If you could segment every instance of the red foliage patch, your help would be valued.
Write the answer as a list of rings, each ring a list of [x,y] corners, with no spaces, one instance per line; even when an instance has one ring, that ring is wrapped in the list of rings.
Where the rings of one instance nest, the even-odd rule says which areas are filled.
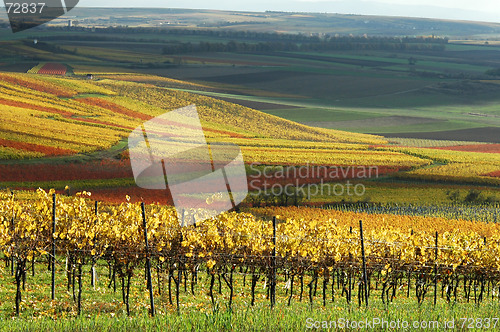
[[[434,149],[446,150],[461,151],[472,152],[493,153],[500,153],[500,144],[478,144],[474,145],[463,145],[459,146],[439,147],[435,147]]]
[[[0,165],[0,182],[6,181],[23,182],[50,181],[92,180],[124,178],[130,178],[133,176],[129,161],[107,160],[96,161],[85,163],[44,164],[28,164],[21,167],[18,165]]]
[[[44,107],[36,105],[5,99],[0,98],[0,104],[16,107],[27,109],[32,109],[61,115],[65,118],[73,119],[78,121],[90,123],[100,124],[108,126],[120,128],[129,130],[133,130],[135,128],[120,125],[95,119],[89,118],[75,118],[73,113],[49,107]]]
[[[37,110],[46,112],[51,113],[59,114],[63,116],[68,118],[72,116],[74,114],[72,113],[54,108],[49,107],[45,107],[22,102],[5,99],[0,98],[0,104],[16,107],[22,108],[29,109]]]
[[[38,74],[60,75],[65,75],[67,71],[67,67],[65,65],[57,63],[46,63],[42,68],[38,70]]]
[[[99,98],[95,98],[89,97],[91,98],[82,98],[74,99],[80,102],[84,103],[88,105],[95,106],[112,111],[113,112],[125,115],[130,117],[139,119],[144,120],[149,120],[153,117],[139,112],[128,109],[120,105]]]
[[[0,80],[7,82],[11,84],[18,85],[30,89],[50,94],[62,97],[71,97],[75,95],[77,91],[66,90],[47,83],[36,83],[31,81],[23,80],[13,76],[5,75],[0,74]]]
[[[90,180],[109,179],[132,179],[133,176],[129,160],[117,160],[109,160],[95,161],[84,163],[45,164],[30,164],[19,167],[19,165],[0,165],[0,182],[8,181],[19,182]],[[250,191],[271,187],[275,184],[283,186],[290,184],[294,186],[318,183],[333,183],[348,179],[364,178],[361,173],[365,172],[362,167],[343,168],[320,168],[316,165],[316,168],[297,168],[295,174],[292,168],[285,168],[284,173],[269,172],[248,176],[248,183]],[[79,188],[72,186],[72,192],[86,190],[92,192],[92,199],[100,201],[119,204],[125,202],[127,195],[131,197],[131,202],[159,203],[172,205],[173,201],[167,190],[153,190],[143,189],[136,186],[121,186],[117,183],[118,187],[93,189],[83,187]],[[398,171],[398,168],[384,167],[379,167],[378,172],[372,172],[371,178]],[[200,193],[205,191],[202,187],[192,188],[194,192]]]
[[[132,130],[135,128],[120,125],[111,123],[109,122],[101,121],[96,119],[88,118],[75,118],[73,119],[79,121],[83,122],[99,124],[112,127],[120,128],[128,130]]]
[[[75,153],[76,151],[68,149],[65,149],[45,146],[36,144],[21,142],[13,141],[0,138],[0,146],[13,148],[15,149],[33,152],[39,152],[49,156],[70,155]],[[15,166],[13,167],[20,168],[19,166]],[[9,181],[8,179],[4,181]]]
[[[484,176],[495,177],[500,177],[500,170],[492,172],[491,172],[484,175]]]
[[[145,114],[128,109],[122,106],[112,102],[98,98],[79,98],[75,100],[84,103],[88,105],[95,106],[117,113],[131,117],[147,121],[152,119],[153,117]],[[208,128],[203,129],[208,132],[212,132],[225,135],[229,135],[231,137],[242,138],[246,136],[239,134],[233,132]],[[160,123],[168,125],[177,125],[189,128],[195,128],[189,126],[189,125],[171,122],[172,121],[162,120]],[[134,129],[132,128],[122,127],[128,129]],[[166,134],[164,133],[157,133],[160,134]]]
[[[331,174],[323,174],[323,176],[316,174],[313,168],[300,168],[305,174],[282,178],[276,173],[269,178],[263,175],[255,177],[248,176],[249,191],[261,189],[266,185],[268,189],[275,184],[283,186],[287,184],[297,185],[320,183],[326,183],[337,182],[343,180],[356,178],[361,176],[362,168],[355,167],[348,170],[344,169],[345,174],[341,174],[342,170],[338,168],[339,178],[332,178]],[[143,189],[136,186],[123,187],[104,189],[97,189],[91,190],[92,194],[92,198],[101,201],[118,204],[126,201],[126,195],[130,196],[130,202],[144,202],[147,204],[157,203],[171,205],[173,204],[172,198],[168,195],[168,191],[164,190],[153,190]],[[398,171],[398,168],[384,167],[378,167],[378,176]],[[372,178],[377,176],[374,172]],[[267,183],[264,185],[264,180]],[[307,190],[307,187],[303,189]]]

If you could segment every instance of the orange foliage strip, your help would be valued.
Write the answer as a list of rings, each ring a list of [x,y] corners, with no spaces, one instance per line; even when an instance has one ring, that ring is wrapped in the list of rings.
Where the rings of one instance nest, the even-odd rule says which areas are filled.
[[[67,144],[75,144],[75,141],[70,139],[65,139],[54,137],[50,137],[50,141],[51,140],[58,143],[66,145]],[[22,134],[22,132],[14,130],[4,129],[2,129],[2,132],[6,134],[8,133],[16,135]],[[47,139],[47,136],[42,135],[30,134],[30,137],[34,138]],[[95,145],[84,144],[87,146],[95,147]],[[69,149],[72,151],[76,151],[77,150],[73,150]],[[68,138],[72,138],[70,137],[68,136]],[[83,145],[83,144],[84,143],[80,144]]]
[[[94,119],[88,118],[75,118],[73,119],[79,121],[83,122],[99,124],[104,125],[109,127],[113,127],[120,128],[128,130],[133,130],[134,128],[111,123]]]
[[[484,176],[495,177],[500,177],[500,170],[492,172],[491,172],[484,175]]]
[[[36,83],[32,81],[24,80],[11,76],[3,74],[0,74],[0,80],[3,81],[30,89],[51,94],[62,97],[70,97],[74,96],[77,92],[75,91],[63,89],[47,83]]]
[[[45,146],[29,143],[12,141],[0,138],[0,146],[14,148],[20,150],[35,152],[40,152],[46,155],[54,156],[63,155],[70,155],[76,153],[74,150],[58,148]]]
[[[65,117],[70,117],[74,114],[73,113],[49,107],[45,107],[37,105],[22,102],[5,99],[0,98],[0,104],[16,107],[22,108],[29,109],[37,110],[46,112],[59,114]]]
[[[433,149],[447,150],[460,151],[473,152],[494,153],[500,153],[500,144],[478,144],[474,145],[463,145],[459,146],[441,147],[436,147]]]
[[[0,182],[10,181],[17,182],[59,181],[88,180],[120,179],[125,178],[133,178],[132,170],[128,161],[120,161],[112,159],[107,160],[84,162],[86,163],[62,163],[58,164],[49,162],[42,162],[34,164],[27,164],[22,167],[15,164],[0,164]],[[125,197],[123,194],[121,198]]]
[[[73,117],[73,113],[53,108],[36,105],[5,99],[0,98],[0,104],[21,108],[37,110],[61,115],[65,118],[71,118]],[[76,120],[84,122],[91,123],[99,124],[107,126],[120,128],[128,130],[132,130],[135,128],[120,125],[94,119],[86,118],[74,118]]]
[[[74,99],[80,102],[84,103],[88,105],[95,106],[112,111],[113,112],[125,115],[130,117],[139,119],[144,120],[149,120],[153,117],[142,113],[131,110],[119,105],[99,98],[94,98],[90,97],[88,98],[82,98]]]

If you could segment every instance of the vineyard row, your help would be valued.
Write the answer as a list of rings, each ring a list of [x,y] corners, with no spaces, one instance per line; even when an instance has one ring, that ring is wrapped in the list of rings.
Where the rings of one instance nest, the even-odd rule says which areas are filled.
[[[358,302],[367,304],[373,289],[381,285],[382,302],[391,301],[399,289],[406,285],[409,293],[413,281],[417,299],[420,304],[430,289],[434,288],[434,300],[437,295],[439,281],[448,301],[457,301],[459,284],[463,284],[463,297],[469,300],[473,288],[475,301],[480,302],[491,290],[498,294],[500,282],[500,230],[495,226],[490,227],[488,237],[466,227],[439,234],[430,230],[412,230],[403,224],[366,230],[363,235],[361,228],[343,226],[342,221],[291,219],[270,222],[259,219],[248,213],[225,213],[189,227],[181,227],[174,208],[152,205],[124,203],[118,206],[100,206],[89,201],[90,194],[84,192],[74,197],[56,197],[55,193],[38,190],[38,199],[30,201],[16,201],[14,195],[0,200],[0,243],[16,281],[16,308],[18,313],[21,296],[21,287],[31,266],[34,274],[34,262],[48,258],[52,274],[52,298],[55,298],[55,271],[56,257],[68,257],[68,286],[71,278],[78,277],[80,299],[83,266],[89,265],[93,271],[96,263],[104,261],[109,268],[110,284],[117,276],[122,280],[123,300],[129,313],[128,291],[135,270],[144,268],[150,297],[150,313],[154,315],[154,292],[151,270],[166,271],[170,285],[173,281],[178,289],[181,278],[191,275],[192,285],[196,284],[199,271],[205,268],[210,279],[210,298],[214,301],[213,290],[215,279],[222,277],[230,290],[229,303],[230,308],[234,294],[233,274],[238,270],[251,275],[252,305],[255,298],[255,285],[262,279],[269,287],[268,294],[272,307],[276,300],[277,275],[281,275],[290,291],[290,302],[295,281],[300,281],[302,294],[304,277],[309,281],[311,302],[319,279],[323,278],[323,298],[326,302],[326,285],[336,281],[342,295],[350,304],[354,287],[358,287]],[[202,219],[195,211],[182,211],[183,218]],[[175,289],[178,308],[179,290]]]

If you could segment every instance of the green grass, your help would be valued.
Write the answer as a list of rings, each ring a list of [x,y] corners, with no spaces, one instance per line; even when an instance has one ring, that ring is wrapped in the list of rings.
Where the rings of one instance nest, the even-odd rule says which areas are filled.
[[[414,294],[415,280],[412,280],[412,290],[408,299],[405,288],[398,291],[393,302],[384,305],[380,298],[380,283],[375,291],[375,280],[367,308],[358,306],[357,293],[355,289],[350,305],[335,286],[335,299],[331,299],[331,287],[328,288],[326,303],[323,307],[322,290],[322,279],[319,279],[317,292],[312,304],[309,303],[307,283],[311,277],[305,276],[303,299],[299,299],[300,287],[296,278],[291,306],[287,305],[288,295],[285,291],[283,276],[279,275],[277,289],[277,304],[271,311],[262,277],[256,286],[256,305],[250,306],[250,275],[244,287],[241,273],[235,273],[235,292],[232,310],[227,308],[229,290],[222,280],[222,294],[219,294],[217,280],[214,287],[215,305],[212,305],[207,293],[210,279],[204,271],[200,269],[198,283],[194,288],[196,296],[190,293],[190,281],[186,293],[181,285],[179,314],[175,304],[169,304],[166,284],[162,284],[162,291],[160,295],[155,271],[153,275],[153,288],[155,292],[155,305],[157,314],[155,318],[148,317],[149,295],[145,288],[144,269],[138,266],[132,279],[130,301],[132,318],[127,318],[125,307],[121,300],[120,282],[117,278],[116,291],[108,287],[107,270],[101,261],[98,267],[98,279],[95,290],[90,286],[89,265],[84,266],[82,294],[82,314],[77,317],[77,309],[71,290],[67,292],[63,257],[58,257],[56,268],[56,300],[50,301],[50,273],[43,262],[36,264],[36,276],[32,277],[29,270],[26,282],[26,290],[22,292],[21,316],[15,318],[14,301],[15,287],[7,267],[0,271],[1,288],[0,317],[0,331],[79,331],[83,330],[104,331],[131,331],[135,330],[154,331],[158,330],[175,331],[302,331],[316,321],[338,321],[342,319],[361,321],[378,319],[388,321],[405,320],[411,324],[415,321],[436,321],[443,324],[444,320],[455,320],[455,324],[462,324],[460,318],[497,318],[500,307],[498,298],[491,299],[491,294],[481,303],[476,306],[472,298],[470,304],[459,295],[457,303],[448,303],[441,296],[439,284],[437,306],[432,305],[433,291],[432,286],[422,305],[417,304]],[[383,331],[388,329],[376,326],[375,330]]]
[[[59,320],[45,319],[37,320],[32,322],[28,320],[11,320],[0,323],[1,331],[80,331],[84,330],[95,331],[233,331],[289,331],[322,330],[313,328],[315,324],[325,321],[329,324],[338,323],[339,329],[332,328],[328,330],[346,330],[341,328],[342,321],[370,321],[374,331],[383,331],[388,330],[387,325],[382,325],[381,321],[390,322],[399,320],[401,324],[421,324],[429,329],[434,325],[436,330],[445,330],[444,326],[445,322],[454,321],[455,329],[466,330],[471,321],[465,319],[493,319],[498,316],[499,305],[493,301],[477,307],[473,304],[463,305],[439,305],[435,307],[429,304],[425,304],[421,306],[393,304],[386,306],[372,306],[368,309],[343,306],[332,307],[328,310],[322,309],[311,310],[307,305],[287,307],[279,304],[272,310],[266,307],[259,306],[230,312],[226,310],[215,312],[204,313],[195,311],[184,312],[180,315],[173,313],[152,318],[144,315],[131,319],[92,315],[76,318]],[[491,327],[495,323],[491,320]],[[376,325],[372,324],[378,321]],[[500,325],[498,322],[496,328]]]
[[[483,73],[491,67],[487,65],[474,65],[462,63],[458,63],[450,62],[446,56],[426,56],[416,55],[417,63],[414,67],[418,70],[425,68],[428,69],[434,69],[435,72],[440,73],[444,71],[451,70],[461,72],[466,71],[470,71],[478,73]],[[408,59],[409,55],[405,54],[401,54],[386,52],[384,53],[380,52],[369,52],[374,54],[361,55],[345,53],[346,54],[330,53],[321,53],[321,56],[325,56],[334,59],[349,59],[373,61],[378,61],[392,63],[392,65],[380,66],[380,68],[389,69],[395,69],[404,72],[408,72],[409,70]],[[335,63],[335,65],[355,67],[360,68],[360,65],[348,65],[339,63]],[[303,52],[298,54],[311,55],[318,55],[318,53],[310,52]],[[479,50],[485,50],[483,48]]]
[[[374,126],[352,127],[343,127],[341,123],[335,126],[335,129],[356,132],[368,132],[376,134],[379,133],[408,133],[431,132],[437,132],[445,130],[457,130],[475,128],[479,128],[484,127],[484,125],[467,122],[457,121],[446,121],[445,123],[436,121],[437,122],[425,123],[421,124],[403,125],[390,125],[390,123],[386,126],[372,127]]]
[[[265,113],[288,119],[289,120],[299,122],[307,122],[312,121],[319,122],[340,121],[359,120],[369,118],[373,118],[383,116],[375,113],[369,113],[361,111],[352,111],[321,108],[300,108],[298,109],[288,109],[268,110],[264,110]]]
[[[483,73],[492,67],[486,66],[480,66],[461,63],[448,62],[444,57],[442,61],[418,61],[415,66],[417,70],[421,67],[429,68],[433,68],[441,72],[444,70],[451,70],[463,72],[464,71],[471,71],[479,73]]]
[[[413,182],[411,183],[400,181],[391,182],[391,179],[381,178],[374,181],[361,182],[365,189],[364,193],[361,197],[354,194],[348,195],[346,191],[341,195],[331,195],[328,193],[341,192],[340,187],[334,188],[335,184],[324,184],[322,189],[318,191],[318,194],[311,197],[310,203],[332,203],[344,201],[347,202],[365,202],[387,204],[405,204],[430,205],[449,204],[451,202],[446,193],[449,190],[457,190],[463,198],[474,187],[470,185],[449,185]],[[476,187],[486,196],[493,196],[500,200],[500,190],[490,187]],[[349,181],[353,184],[358,183],[354,181]]]
[[[420,108],[425,107],[429,108],[433,107],[437,108],[442,106],[461,105],[461,97],[429,93],[425,94],[418,90],[408,89],[407,90],[401,89],[399,91],[395,91],[382,94],[374,94],[370,96],[361,96],[357,98],[343,99],[340,100],[335,104],[340,107],[367,108],[372,108],[376,107],[386,109],[407,109],[412,110],[415,108]],[[425,85],[420,88],[425,88]]]
[[[493,46],[489,45],[488,46],[484,45],[468,45],[456,43],[450,43],[446,46],[447,50],[454,51],[479,51],[490,50],[494,50],[497,49]]]
[[[75,190],[90,190],[102,188],[107,188],[105,189],[120,187],[127,187],[134,186],[135,182],[133,178],[126,178],[122,179],[103,179],[93,180],[95,179],[87,180],[70,180],[52,181],[18,182],[0,182],[1,188],[47,188],[59,190],[63,189],[68,185]]]
[[[332,102],[303,98],[292,99],[251,96],[245,96],[234,94],[178,89],[171,89],[198,93],[215,97],[227,97],[237,99],[273,103],[303,108],[298,109],[264,110],[265,113],[279,116],[292,121],[303,122],[313,121],[325,123],[324,127],[363,133],[393,133],[416,132],[426,132],[461,129],[478,128],[500,123],[497,118],[491,118],[472,116],[465,113],[475,112],[495,115],[499,110],[498,106],[493,103],[485,103],[479,106],[471,105],[462,105],[450,106],[441,96],[431,95],[425,98],[421,95],[415,94],[402,94],[400,99],[392,95],[375,97],[358,98],[348,102],[338,101],[338,108],[331,109]],[[388,123],[377,127],[372,124],[356,127],[330,122],[359,120],[382,117],[383,116],[404,116],[419,117],[437,121],[428,123],[407,125],[400,125]],[[435,101],[436,107],[428,106]],[[420,102],[420,106],[414,107]],[[449,97],[451,103],[453,98]],[[448,120],[443,122],[438,120]]]
[[[407,58],[402,58],[394,56],[390,52],[370,51],[370,55],[363,55],[355,54],[343,51],[338,52],[322,52],[321,55],[333,58],[344,58],[362,60],[368,60],[373,61],[371,60],[387,62],[400,63],[407,64],[408,62]],[[298,54],[311,55],[316,55],[319,53],[311,52],[297,52]],[[362,51],[356,51],[359,53]]]
[[[318,104],[311,104],[310,100],[303,99],[281,98],[269,97],[261,96],[243,95],[237,94],[216,92],[206,91],[202,91],[187,89],[168,88],[168,90],[181,91],[214,97],[230,98],[235,99],[253,101],[269,103],[274,103],[288,106],[301,107],[320,107],[324,105]]]

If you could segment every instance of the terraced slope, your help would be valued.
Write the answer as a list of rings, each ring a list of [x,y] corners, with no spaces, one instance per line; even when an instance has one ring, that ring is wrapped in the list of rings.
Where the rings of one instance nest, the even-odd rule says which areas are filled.
[[[2,115],[0,126],[0,159],[6,159],[66,155],[92,152],[109,149],[129,134],[131,130],[147,120],[173,109],[193,104],[197,107],[208,138],[242,139],[266,139],[286,141],[290,147],[305,141],[328,144],[322,147],[346,149],[345,143],[349,143],[347,148],[354,149],[367,148],[366,144],[379,144],[385,141],[379,137],[375,136],[309,127],[260,112],[252,109],[207,97],[184,92],[175,91],[145,83],[128,82],[123,80],[107,79],[91,81],[75,78],[59,78],[30,74],[0,74],[0,111]]]

